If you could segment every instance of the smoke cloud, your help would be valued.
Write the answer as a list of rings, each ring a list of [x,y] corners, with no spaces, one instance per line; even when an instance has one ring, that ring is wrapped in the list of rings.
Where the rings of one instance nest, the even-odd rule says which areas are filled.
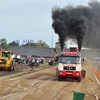
[[[63,8],[58,7],[56,6],[52,8],[52,17],[53,21],[52,26],[56,34],[58,34],[59,38],[59,41],[61,45],[61,51],[63,50],[65,41],[69,39],[75,40],[76,38],[77,42],[79,51],[81,51],[82,45],[83,47],[94,48],[100,48],[100,42],[99,44],[100,38],[100,1],[96,0],[95,1],[91,0],[93,1],[89,1],[88,6],[84,6],[80,5],[76,7],[69,5]]]

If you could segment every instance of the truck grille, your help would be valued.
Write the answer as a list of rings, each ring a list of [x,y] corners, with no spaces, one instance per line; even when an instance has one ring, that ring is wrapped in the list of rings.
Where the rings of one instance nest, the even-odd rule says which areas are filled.
[[[76,70],[76,67],[70,66],[65,66],[64,65],[63,70]]]
[[[6,64],[6,59],[0,59],[0,64]]]

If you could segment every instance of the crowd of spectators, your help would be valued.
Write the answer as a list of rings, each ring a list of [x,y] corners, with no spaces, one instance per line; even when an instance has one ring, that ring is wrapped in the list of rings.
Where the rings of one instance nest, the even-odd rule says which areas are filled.
[[[44,64],[46,62],[45,58],[41,57],[31,56],[26,57],[28,56],[19,56],[21,57],[16,58],[18,57],[14,58],[15,59],[15,63],[16,61],[19,65],[20,63],[24,64],[28,64],[30,67],[30,63],[31,65],[34,59],[35,65],[35,66],[39,66],[40,63]]]

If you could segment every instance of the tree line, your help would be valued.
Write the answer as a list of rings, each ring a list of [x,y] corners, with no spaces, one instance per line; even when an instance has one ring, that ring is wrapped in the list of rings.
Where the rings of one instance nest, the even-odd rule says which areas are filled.
[[[49,48],[49,45],[46,44],[46,42],[40,43],[29,43],[23,44],[19,45],[21,44],[14,42],[16,41],[13,41],[9,43],[6,42],[8,41],[4,38],[1,38],[0,41],[2,48],[9,48],[9,46],[22,46],[35,47],[45,47]]]
[[[40,43],[29,43],[23,44],[19,45],[21,44],[14,42],[16,41],[13,41],[9,43],[8,44],[6,38],[2,38],[0,39],[0,43],[3,49],[4,48],[9,48],[9,46],[22,46],[35,47],[43,47],[50,48],[49,44],[48,46],[46,42]],[[57,42],[57,47],[60,48],[61,48],[61,46],[59,42]],[[67,46],[66,44],[64,48],[67,48]]]

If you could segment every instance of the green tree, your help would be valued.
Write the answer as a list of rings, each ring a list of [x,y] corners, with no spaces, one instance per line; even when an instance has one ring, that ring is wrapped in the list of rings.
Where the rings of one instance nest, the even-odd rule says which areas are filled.
[[[49,45],[45,44],[47,43],[45,42],[41,43],[30,43],[22,44],[22,46],[26,46],[33,47],[48,47],[49,49]]]
[[[17,43],[14,41],[12,42],[11,43],[10,41],[9,46],[19,46],[19,43]]]
[[[33,47],[40,47],[38,43],[25,43],[27,44],[22,44],[22,46],[26,46]]]
[[[49,45],[46,44],[46,42],[40,43],[41,45],[41,47],[45,47],[49,48]]]
[[[8,48],[10,46],[7,44],[7,40],[5,38],[1,38],[0,41],[0,42],[2,46],[2,48]]]
[[[57,42],[57,47],[60,48],[61,48],[60,42]]]

